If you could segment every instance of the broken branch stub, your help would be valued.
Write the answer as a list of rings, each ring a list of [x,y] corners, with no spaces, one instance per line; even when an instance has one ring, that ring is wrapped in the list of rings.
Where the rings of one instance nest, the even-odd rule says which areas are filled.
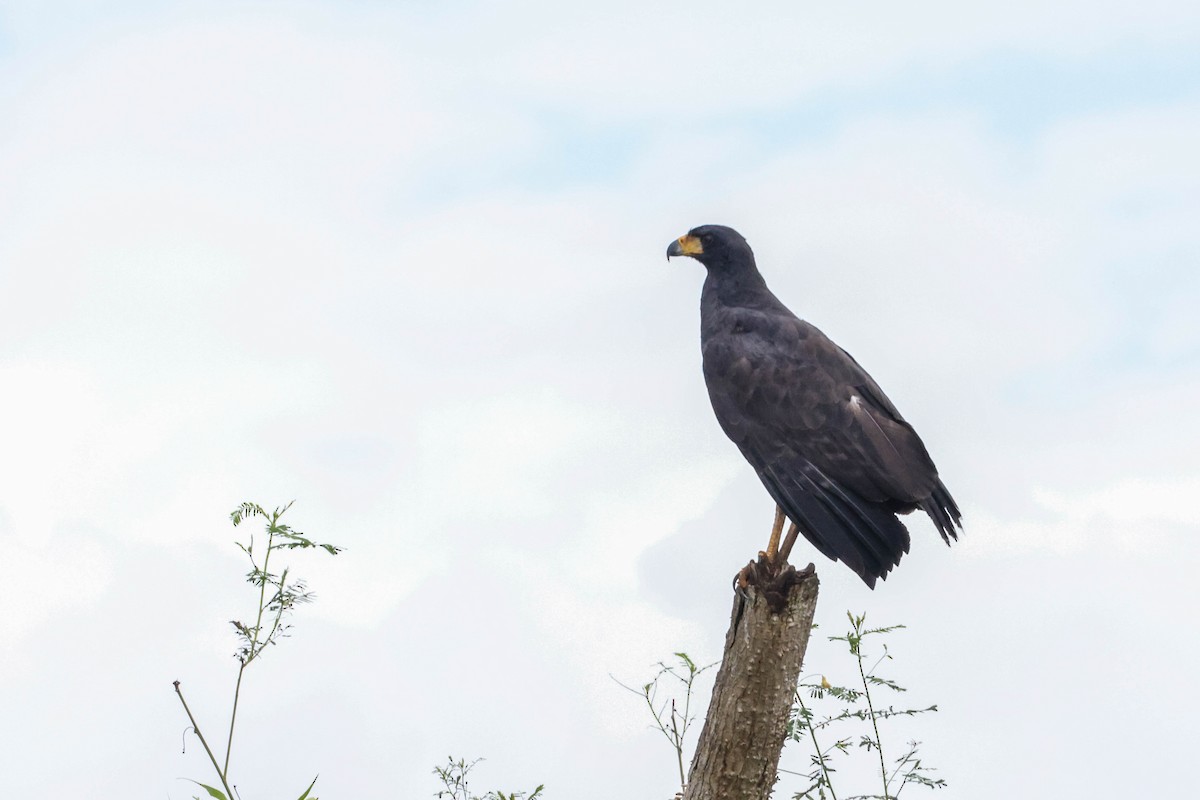
[[[787,565],[779,576],[763,585],[752,584],[736,594],[722,659],[706,720],[692,763],[684,800],[767,800],[774,785],[791,708],[813,622],[819,584],[813,564],[798,572]]]

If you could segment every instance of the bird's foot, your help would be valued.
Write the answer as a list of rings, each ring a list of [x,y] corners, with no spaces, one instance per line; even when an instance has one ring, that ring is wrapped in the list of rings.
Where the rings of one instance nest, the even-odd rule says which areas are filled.
[[[801,582],[803,578],[816,570],[812,563],[799,572],[783,559],[777,556],[771,559],[765,551],[760,551],[757,561],[751,561],[736,574],[734,581],[735,591],[746,600],[750,597],[749,589],[753,586],[761,596],[765,598],[772,610],[777,613],[781,612],[785,606],[791,588]]]

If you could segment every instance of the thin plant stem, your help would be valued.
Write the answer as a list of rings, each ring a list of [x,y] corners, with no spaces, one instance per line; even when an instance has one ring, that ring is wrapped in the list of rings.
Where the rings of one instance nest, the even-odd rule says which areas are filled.
[[[857,662],[872,723],[875,735],[875,742],[879,757],[883,784],[884,800],[890,800],[888,784],[888,778],[882,745],[876,718],[866,675],[863,668],[863,661],[860,647],[856,649]]]
[[[676,715],[675,702],[672,698],[672,708],[671,717],[672,729],[674,736],[674,743],[677,755],[679,773],[681,788],[681,793],[686,791],[686,780],[683,763],[683,738],[680,734],[676,722]],[[690,681],[688,687],[688,693],[690,698]],[[686,717],[685,719],[685,731],[686,729]]]
[[[811,740],[818,759],[818,763],[822,771],[826,785],[829,789],[832,800],[837,800],[837,796],[832,784],[828,769],[825,762],[825,755],[819,746],[815,733],[815,729],[812,723],[813,718],[805,705],[800,692],[798,690],[795,694],[796,699],[805,717],[807,727],[809,731]]]
[[[691,717],[690,712],[690,704],[693,686],[696,677],[702,670],[697,670],[688,659],[687,664],[689,671],[689,676],[686,685],[686,691],[684,700],[685,706],[684,714],[682,718],[683,726],[682,736],[686,736],[687,731],[690,724]]]
[[[236,717],[240,688],[245,667],[247,662],[242,662],[240,665],[234,694],[228,738],[224,764],[224,768],[221,772],[223,780],[227,776],[232,742],[233,733]]]
[[[244,670],[262,649],[257,646],[262,623],[262,619],[265,608],[265,591],[269,576],[269,561],[273,548],[274,529],[278,519],[278,513],[273,513],[268,530],[268,542],[262,570],[262,579],[260,583],[260,596],[258,612],[249,651],[245,659],[241,661],[233,700],[224,765],[224,769],[220,771],[223,782],[227,777],[241,684]]]
[[[898,765],[888,780],[889,784],[894,781],[897,775],[903,767],[907,765],[913,758],[914,750],[910,749],[909,752]],[[898,798],[906,784],[905,782],[902,782],[894,798]]]
[[[614,681],[623,688],[641,697],[650,712],[656,728],[670,743],[676,754],[681,790],[686,793],[687,773],[684,761],[684,745],[691,723],[691,701],[696,677],[709,669],[713,664],[700,668],[684,653],[675,653],[680,660],[680,669],[687,668],[686,676],[679,673],[676,666],[669,666],[664,662],[659,663],[660,670],[653,680],[639,690],[625,684],[613,677]],[[669,704],[665,700],[660,707],[656,705],[659,682],[667,675],[683,684],[683,713],[679,713],[677,699],[671,698]],[[665,722],[669,713],[670,727]]]
[[[217,772],[226,793],[226,797],[233,800],[234,796],[230,788],[225,775],[221,772],[214,755],[199,727],[183,696],[181,689],[181,685],[179,681],[174,681],[174,687],[176,692],[192,725],[194,731],[201,742],[214,768]]]

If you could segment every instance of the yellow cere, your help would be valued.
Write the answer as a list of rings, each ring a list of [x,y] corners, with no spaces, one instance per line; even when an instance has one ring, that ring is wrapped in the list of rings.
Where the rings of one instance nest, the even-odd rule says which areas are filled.
[[[703,254],[703,248],[699,238],[689,235],[685,235],[678,238],[683,255],[692,256]]]

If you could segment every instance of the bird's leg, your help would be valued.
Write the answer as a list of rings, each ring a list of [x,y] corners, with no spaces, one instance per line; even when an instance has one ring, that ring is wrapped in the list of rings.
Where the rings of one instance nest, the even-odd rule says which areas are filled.
[[[775,517],[767,550],[759,552],[757,561],[751,561],[735,576],[734,583],[735,590],[744,598],[749,597],[749,587],[754,586],[767,595],[769,601],[776,610],[780,609],[789,587],[797,581],[798,572],[787,564],[786,560],[797,537],[797,528],[794,523],[790,527],[786,541],[781,549],[780,540],[784,522],[787,518],[782,509],[777,505]]]
[[[789,557],[798,535],[798,527],[793,521],[789,527],[788,532],[779,550],[779,558],[781,562],[786,562]]]
[[[768,562],[772,564],[776,563],[779,551],[780,537],[786,517],[782,509],[777,504],[775,517],[769,541],[766,550],[761,555],[765,557]]]

